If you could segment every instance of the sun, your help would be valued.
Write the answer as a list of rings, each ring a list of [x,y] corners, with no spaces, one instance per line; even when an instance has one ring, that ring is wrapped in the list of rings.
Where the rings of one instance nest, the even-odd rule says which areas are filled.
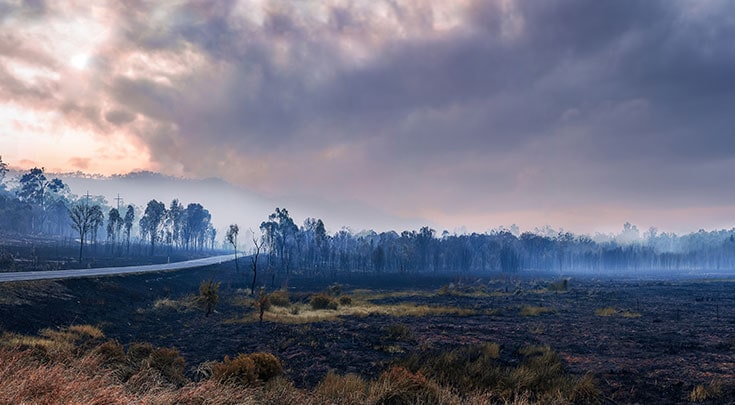
[[[69,62],[71,66],[79,70],[86,70],[89,65],[90,58],[89,54],[83,53],[73,55]]]

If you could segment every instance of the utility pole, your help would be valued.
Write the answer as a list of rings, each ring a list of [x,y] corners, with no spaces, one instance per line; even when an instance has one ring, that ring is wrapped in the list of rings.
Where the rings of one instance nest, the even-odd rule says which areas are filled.
[[[115,197],[114,200],[116,200],[117,204],[118,213],[120,210],[121,203],[123,199],[120,196],[118,192],[116,199]]]

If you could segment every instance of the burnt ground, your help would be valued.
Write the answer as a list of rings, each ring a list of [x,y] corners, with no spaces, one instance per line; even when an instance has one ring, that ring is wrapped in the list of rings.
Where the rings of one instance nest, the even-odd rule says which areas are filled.
[[[229,322],[251,316],[253,309],[235,303],[246,283],[246,273],[237,274],[231,265],[153,274],[60,281],[25,282],[0,285],[0,330],[35,334],[39,329],[88,323],[101,326],[107,336],[125,344],[139,340],[178,348],[188,363],[192,377],[197,364],[240,352],[267,351],[281,357],[286,375],[301,387],[312,387],[331,369],[341,373],[353,372],[375,378],[389,364],[415,352],[426,353],[472,343],[497,342],[506,353],[528,344],[551,346],[561,356],[570,372],[580,375],[592,371],[605,397],[617,403],[683,403],[694,386],[718,380],[724,385],[722,402],[735,402],[735,280],[714,280],[638,281],[617,279],[571,278],[567,292],[542,291],[551,279],[500,280],[485,278],[459,283],[458,277],[357,276],[338,279],[347,295],[353,287],[390,291],[417,290],[423,294],[383,297],[375,303],[410,303],[470,308],[477,314],[465,316],[394,317],[390,316],[343,317],[338,321],[297,324]],[[154,309],[153,303],[162,298],[178,299],[197,292],[200,281],[211,277],[222,282],[217,312],[208,318],[201,310]],[[290,279],[291,296],[306,301],[309,292],[322,290],[335,280]],[[453,293],[440,295],[435,292],[448,283],[483,288],[485,293],[475,296]],[[387,327],[400,323],[412,332],[410,337],[388,336]],[[553,312],[523,317],[519,309],[525,305],[548,308]],[[621,312],[609,317],[595,315],[596,309],[612,307]],[[625,310],[636,313],[641,317],[622,317]]]

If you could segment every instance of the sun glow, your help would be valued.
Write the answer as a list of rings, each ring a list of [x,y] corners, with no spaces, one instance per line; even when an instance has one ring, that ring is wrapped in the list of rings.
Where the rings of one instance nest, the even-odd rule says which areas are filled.
[[[73,55],[69,62],[71,66],[79,70],[86,70],[89,65],[90,57],[87,53],[80,53]]]

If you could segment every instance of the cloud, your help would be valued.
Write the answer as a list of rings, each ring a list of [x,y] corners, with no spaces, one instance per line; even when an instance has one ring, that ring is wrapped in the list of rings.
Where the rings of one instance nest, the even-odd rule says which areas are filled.
[[[75,168],[79,170],[85,170],[89,168],[90,166],[90,160],[92,159],[87,158],[73,157],[68,160],[69,164],[70,165]]]
[[[219,176],[276,197],[353,199],[374,208],[412,216],[418,211],[438,213],[435,217],[525,211],[541,212],[606,205],[680,208],[727,204],[735,195],[727,186],[735,157],[735,119],[728,108],[733,103],[735,60],[731,39],[735,34],[734,7],[730,2],[609,1],[555,0],[540,2],[506,1],[376,1],[366,5],[336,0],[324,2],[226,2],[134,3],[89,11],[56,5],[11,11],[0,42],[0,97],[55,109],[79,125],[84,120],[101,134],[122,131],[146,147],[155,167],[174,175]],[[34,45],[32,35],[10,35],[26,21],[42,22],[58,13],[82,17],[107,28],[91,48],[96,62],[72,90],[64,91],[64,59],[45,46]],[[27,80],[7,66],[20,61],[61,74]]]

